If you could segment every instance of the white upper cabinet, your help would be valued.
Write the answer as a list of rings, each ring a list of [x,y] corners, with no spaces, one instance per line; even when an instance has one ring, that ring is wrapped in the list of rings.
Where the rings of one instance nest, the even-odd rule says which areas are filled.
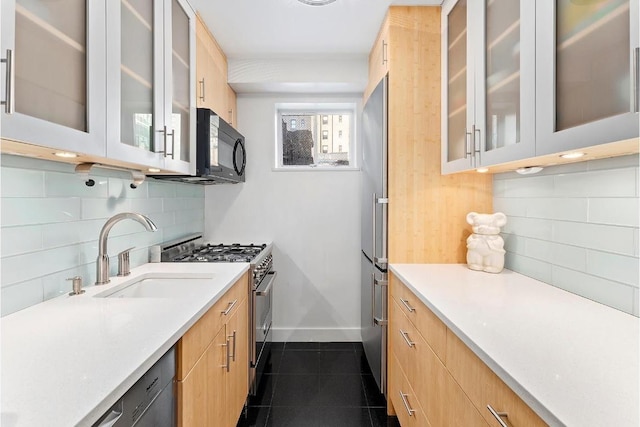
[[[608,0],[592,1],[559,0],[555,1],[538,1],[536,6],[537,30],[536,38],[537,50],[536,64],[537,130],[537,154],[548,154],[632,138],[639,136],[638,127],[638,0]]]
[[[443,126],[442,173],[456,172],[533,156],[535,151],[535,20],[535,3],[530,0],[499,0],[477,1],[458,0],[445,2],[443,9],[442,47],[443,51]]]
[[[3,103],[1,117],[3,138],[49,147],[55,149],[99,156],[105,156],[105,69],[105,42],[106,32],[104,16],[105,1],[62,0],[54,1],[2,0],[2,75],[1,94]]]
[[[195,14],[187,3],[179,0],[122,0],[107,2],[107,24],[109,33],[107,41],[107,77],[110,90],[107,97],[107,157],[114,159],[191,175],[195,170],[195,137]]]

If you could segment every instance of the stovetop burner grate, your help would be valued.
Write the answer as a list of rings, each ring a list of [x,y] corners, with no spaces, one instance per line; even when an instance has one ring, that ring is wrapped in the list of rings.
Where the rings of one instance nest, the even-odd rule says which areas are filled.
[[[251,262],[266,246],[266,244],[259,245],[251,244],[247,245],[235,244],[229,245],[219,244],[215,245],[211,244],[198,247],[187,253],[176,256],[172,261],[177,262]]]

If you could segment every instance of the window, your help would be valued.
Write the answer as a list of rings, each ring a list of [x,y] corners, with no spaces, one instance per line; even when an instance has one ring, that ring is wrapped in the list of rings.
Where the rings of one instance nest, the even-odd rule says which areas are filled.
[[[330,168],[343,167],[355,168],[355,119],[356,103],[345,103],[321,104],[276,104],[276,154],[275,165],[276,169],[304,169],[320,167]]]

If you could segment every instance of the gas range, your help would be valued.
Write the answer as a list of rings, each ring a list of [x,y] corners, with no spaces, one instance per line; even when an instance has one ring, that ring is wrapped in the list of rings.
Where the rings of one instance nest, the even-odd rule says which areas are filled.
[[[153,262],[246,262],[250,264],[249,271],[249,319],[250,353],[249,375],[250,381],[250,393],[255,396],[260,379],[265,371],[269,358],[271,346],[272,306],[272,288],[277,274],[273,269],[272,244],[232,244],[231,245],[204,243],[202,235],[196,234],[172,241],[159,246],[152,247],[151,258]]]

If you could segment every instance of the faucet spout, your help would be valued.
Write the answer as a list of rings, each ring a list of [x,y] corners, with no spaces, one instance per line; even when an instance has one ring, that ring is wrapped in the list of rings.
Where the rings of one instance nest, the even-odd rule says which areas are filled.
[[[107,253],[107,244],[108,234],[115,224],[125,219],[131,219],[136,221],[143,225],[147,231],[153,232],[157,230],[157,227],[150,218],[138,213],[125,212],[117,214],[108,219],[101,230],[98,242],[98,254],[96,268],[96,285],[99,285],[109,283],[109,257]]]

